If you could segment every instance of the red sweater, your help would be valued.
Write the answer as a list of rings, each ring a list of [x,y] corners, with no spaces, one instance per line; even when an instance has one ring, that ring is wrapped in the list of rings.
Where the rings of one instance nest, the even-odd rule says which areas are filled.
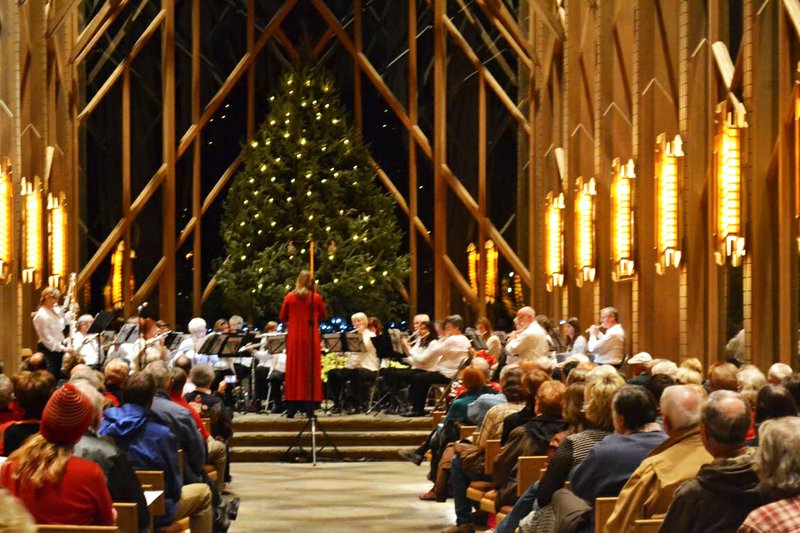
[[[196,409],[192,408],[185,399],[180,393],[174,396],[169,397],[175,402],[189,410],[203,438],[204,442],[209,438],[210,434],[203,423],[201,418]]]
[[[115,525],[112,513],[112,502],[103,472],[97,464],[87,459],[71,457],[67,463],[61,481],[54,483],[44,483],[40,488],[36,488],[22,481],[13,479],[13,472],[17,461],[7,461],[0,468],[0,484],[8,489],[10,493],[20,499],[38,524],[95,525]]]

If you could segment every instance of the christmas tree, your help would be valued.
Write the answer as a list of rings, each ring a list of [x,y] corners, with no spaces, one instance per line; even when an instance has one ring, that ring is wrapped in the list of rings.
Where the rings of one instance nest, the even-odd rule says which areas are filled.
[[[225,253],[218,265],[216,277],[231,310],[261,318],[276,317],[285,294],[293,289],[299,270],[309,268],[310,242],[314,242],[315,275],[318,289],[332,314],[348,316],[357,310],[389,320],[403,317],[407,309],[400,292],[408,275],[408,255],[400,253],[401,235],[395,214],[395,203],[376,181],[367,149],[347,121],[331,78],[319,68],[306,67],[284,74],[277,93],[269,98],[270,111],[260,130],[242,152],[243,162],[225,200],[221,227]]]

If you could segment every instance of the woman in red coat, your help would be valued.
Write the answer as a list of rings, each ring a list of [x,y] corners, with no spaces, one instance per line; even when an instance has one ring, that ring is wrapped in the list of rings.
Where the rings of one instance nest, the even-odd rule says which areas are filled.
[[[310,416],[316,406],[323,398],[321,378],[321,358],[319,321],[327,318],[323,300],[319,293],[313,291],[314,281],[309,271],[303,269],[298,276],[295,289],[286,296],[281,306],[280,320],[288,325],[286,351],[287,355],[284,391],[287,403],[287,417],[292,418],[297,410],[305,410]]]

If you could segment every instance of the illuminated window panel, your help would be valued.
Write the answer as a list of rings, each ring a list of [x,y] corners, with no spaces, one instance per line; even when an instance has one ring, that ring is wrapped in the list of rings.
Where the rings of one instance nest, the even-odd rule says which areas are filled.
[[[492,240],[485,241],[486,265],[485,294],[486,302],[490,303],[494,303],[497,297],[497,289],[498,281],[497,277],[498,261],[499,255],[496,246]]]
[[[586,282],[594,281],[596,274],[594,254],[595,234],[594,235],[596,184],[594,178],[587,178],[580,177],[576,182],[575,211],[576,254],[577,284],[580,288]]]
[[[21,195],[24,207],[23,260],[22,279],[24,283],[39,285],[42,267],[42,237],[43,233],[41,188],[39,178],[35,177],[32,181],[23,177],[21,184]]]
[[[631,158],[624,164],[617,158],[612,163],[613,169],[612,192],[611,190],[613,230],[612,239],[614,268],[612,272],[612,278],[617,281],[633,277],[635,264],[633,253],[634,218],[633,213],[633,185],[632,180],[636,178],[634,162]]]
[[[48,240],[50,267],[49,285],[55,287],[59,287],[67,275],[67,247],[66,243],[67,235],[67,218],[63,199],[63,195],[53,195],[52,193],[48,195],[47,207],[48,213]]]
[[[728,260],[732,266],[740,265],[745,254],[745,241],[742,229],[742,178],[741,174],[742,162],[742,130],[746,125],[742,112],[728,112],[724,102],[718,109],[718,131],[715,141],[715,195],[717,251],[715,253],[716,262],[723,266]]]
[[[680,135],[676,135],[672,141],[667,140],[666,135],[663,133],[657,137],[655,173],[656,187],[656,216],[657,250],[658,260],[656,264],[657,273],[662,274],[669,268],[676,268],[680,266],[682,253],[681,248],[681,197],[684,154]]]
[[[11,273],[12,249],[13,251],[12,203],[13,193],[10,161],[6,160],[0,166],[0,280],[7,281]]]
[[[563,193],[555,194],[551,191],[547,196],[547,201],[545,225],[546,237],[546,254],[547,290],[552,291],[554,287],[563,286],[564,280],[564,232],[564,215],[565,201]]]
[[[470,243],[467,249],[468,269],[468,274],[470,286],[473,292],[477,294],[478,290],[478,282],[477,269],[479,260],[479,256],[476,245],[474,243]]]

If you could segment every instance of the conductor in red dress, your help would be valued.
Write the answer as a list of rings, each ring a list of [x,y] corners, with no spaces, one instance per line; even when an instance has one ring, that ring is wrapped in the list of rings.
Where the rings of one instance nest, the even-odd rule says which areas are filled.
[[[287,417],[292,418],[297,410],[304,410],[310,416],[323,397],[321,378],[321,356],[319,322],[327,317],[323,300],[318,292],[312,291],[314,282],[310,272],[304,269],[298,276],[295,289],[286,296],[281,306],[280,320],[287,325],[286,353],[287,355],[284,391],[287,404]]]

